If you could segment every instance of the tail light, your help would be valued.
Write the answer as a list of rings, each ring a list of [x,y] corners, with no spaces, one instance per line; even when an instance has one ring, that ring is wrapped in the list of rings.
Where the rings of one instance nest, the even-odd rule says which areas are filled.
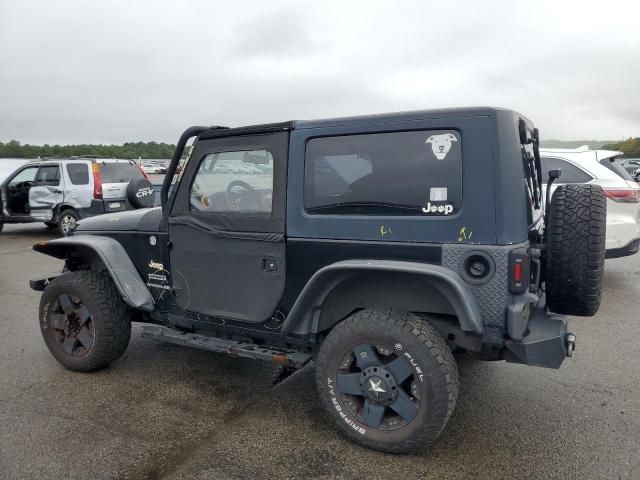
[[[521,294],[528,290],[529,284],[530,259],[527,250],[522,248],[511,251],[509,255],[509,288],[512,293]]]
[[[135,162],[131,162],[135,165],[145,178],[145,179],[149,180],[149,178],[145,171]]]
[[[640,189],[604,189],[606,197],[616,202],[621,203],[636,203],[640,202]]]
[[[94,161],[92,164],[92,169],[94,185],[93,190],[93,199],[103,199],[102,190],[102,184],[100,172],[98,164]]]

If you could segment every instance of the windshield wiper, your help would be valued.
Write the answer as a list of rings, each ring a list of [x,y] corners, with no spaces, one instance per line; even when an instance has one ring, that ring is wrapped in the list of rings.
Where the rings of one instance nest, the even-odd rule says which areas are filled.
[[[331,210],[337,210],[361,207],[368,207],[379,208],[388,210],[421,211],[422,207],[407,205],[381,202],[367,201],[351,201],[349,202],[343,202],[327,205],[315,206],[317,207],[306,208],[307,212],[315,212]]]

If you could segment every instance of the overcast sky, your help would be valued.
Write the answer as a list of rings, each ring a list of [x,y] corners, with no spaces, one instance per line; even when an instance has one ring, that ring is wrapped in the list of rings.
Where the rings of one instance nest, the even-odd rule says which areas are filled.
[[[266,1],[59,1],[0,0],[0,141],[16,139],[24,143],[118,143],[141,140],[176,141],[184,127],[195,124],[220,124],[234,126],[266,122],[466,105],[492,105],[516,109],[532,119],[547,139],[613,139],[640,135],[640,43],[638,2],[596,2],[436,1]]]

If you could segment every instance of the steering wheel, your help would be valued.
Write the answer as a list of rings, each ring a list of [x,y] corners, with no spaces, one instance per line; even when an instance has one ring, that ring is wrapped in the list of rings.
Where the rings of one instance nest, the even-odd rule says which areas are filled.
[[[241,180],[234,180],[228,184],[225,193],[225,199],[230,209],[235,210],[240,210],[240,201],[250,196],[254,207],[250,210],[260,210],[260,204],[258,195],[254,188],[246,182]],[[235,187],[240,187],[246,191],[247,195],[233,191]]]
[[[33,181],[26,180],[28,181],[23,181],[9,187],[9,191],[13,193],[14,194],[21,193],[25,193],[32,187]]]

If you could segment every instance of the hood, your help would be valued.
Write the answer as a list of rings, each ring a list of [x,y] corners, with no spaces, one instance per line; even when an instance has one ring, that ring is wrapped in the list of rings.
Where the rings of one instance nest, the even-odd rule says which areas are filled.
[[[77,225],[76,232],[91,231],[140,231],[155,232],[159,230],[160,223],[162,219],[162,211],[161,207],[155,207],[100,215],[80,220]]]

